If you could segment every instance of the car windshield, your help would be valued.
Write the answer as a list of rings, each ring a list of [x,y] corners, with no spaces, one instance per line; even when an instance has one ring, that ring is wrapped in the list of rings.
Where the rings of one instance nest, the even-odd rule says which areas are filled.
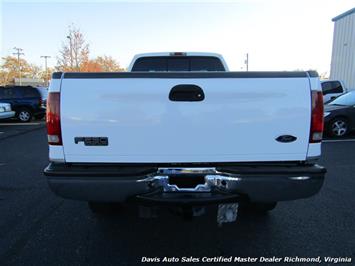
[[[353,92],[349,92],[338,97],[329,103],[329,105],[345,105],[350,106],[355,105],[355,91],[351,91]]]

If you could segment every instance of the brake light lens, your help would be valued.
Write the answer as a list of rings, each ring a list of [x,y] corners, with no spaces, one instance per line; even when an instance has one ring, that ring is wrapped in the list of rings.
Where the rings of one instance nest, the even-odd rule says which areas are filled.
[[[324,111],[323,100],[323,96],[321,91],[312,91],[311,98],[312,96],[312,105],[311,122],[310,139],[310,143],[316,143],[321,142],[323,133],[324,121]]]
[[[170,56],[186,56],[187,55],[186,52],[172,52],[171,51]]]
[[[48,95],[46,113],[47,134],[48,140],[48,144],[53,145],[62,145],[61,127],[60,120],[60,93],[58,92],[50,92]]]

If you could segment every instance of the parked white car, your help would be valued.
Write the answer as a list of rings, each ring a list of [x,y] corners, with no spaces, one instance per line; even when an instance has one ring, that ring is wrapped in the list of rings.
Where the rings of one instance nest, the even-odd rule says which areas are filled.
[[[323,99],[324,103],[326,103],[347,92],[347,90],[342,81],[338,80],[322,80],[321,83],[323,95]]]
[[[11,110],[11,105],[7,103],[0,103],[0,119],[4,119],[11,118],[15,116],[15,112]]]

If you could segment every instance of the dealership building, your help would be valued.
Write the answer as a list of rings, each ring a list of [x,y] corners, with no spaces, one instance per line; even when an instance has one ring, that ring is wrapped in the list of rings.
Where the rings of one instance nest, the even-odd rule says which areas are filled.
[[[330,79],[342,80],[347,88],[351,90],[355,90],[355,8],[353,8],[337,16],[332,19],[334,23],[334,28],[333,43],[331,63]]]

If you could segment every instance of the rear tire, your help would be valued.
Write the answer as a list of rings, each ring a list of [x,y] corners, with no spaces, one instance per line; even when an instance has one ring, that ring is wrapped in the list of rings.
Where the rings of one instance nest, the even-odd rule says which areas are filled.
[[[21,108],[17,113],[17,118],[19,121],[24,123],[29,122],[32,120],[33,115],[31,111],[29,109],[25,108]]]

